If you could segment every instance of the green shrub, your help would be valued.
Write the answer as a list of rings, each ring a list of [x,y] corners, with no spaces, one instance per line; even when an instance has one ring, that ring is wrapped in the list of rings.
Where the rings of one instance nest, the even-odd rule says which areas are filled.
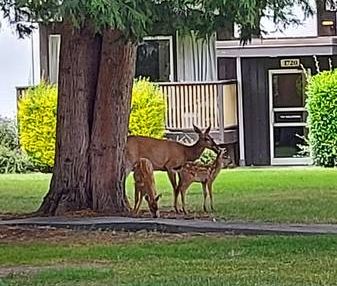
[[[24,173],[35,170],[34,169],[34,167],[28,156],[23,152],[19,150],[11,150],[10,148],[3,146],[0,145],[0,174],[13,173]]]
[[[32,160],[34,164],[38,165],[40,168],[53,166],[54,158],[56,127],[56,116],[57,94],[57,87],[42,82],[40,85],[28,90],[26,94],[20,99],[18,112],[19,118],[20,141],[21,147],[29,156]]]
[[[209,149],[205,149],[201,156],[198,160],[200,162],[204,164],[209,164],[213,163],[216,158],[216,156],[217,156],[215,152]]]
[[[307,92],[308,96],[307,103],[309,132],[309,139],[311,154],[316,165],[331,167],[336,166],[337,144],[337,70],[331,71],[324,71],[312,77],[309,82]]]
[[[165,103],[163,95],[157,86],[145,79],[140,79],[135,81],[133,88],[132,97],[131,113],[130,116],[129,131],[131,135],[138,135],[149,136],[157,138],[162,138],[164,134],[165,126]]]
[[[8,119],[0,118],[0,174],[9,173],[22,173],[33,170],[33,166],[29,159],[27,155],[19,149],[17,131],[16,125],[14,121]]]
[[[17,128],[15,122],[12,120],[5,118],[0,117],[0,146],[6,147],[10,149],[17,149],[19,145],[18,142]]]

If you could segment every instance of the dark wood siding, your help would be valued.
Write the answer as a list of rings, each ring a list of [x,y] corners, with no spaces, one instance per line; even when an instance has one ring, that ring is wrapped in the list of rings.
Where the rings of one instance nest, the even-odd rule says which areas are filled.
[[[226,80],[237,79],[236,62],[236,58],[223,57],[217,59],[218,71],[218,79],[221,80]]]
[[[257,166],[270,165],[270,147],[269,114],[269,93],[268,70],[273,69],[281,69],[280,64],[280,60],[283,58],[242,58],[242,75],[243,97],[244,120],[245,140],[245,147],[246,165],[252,165]],[[317,73],[314,57],[302,57],[300,59],[305,68],[310,68],[312,74]],[[317,59],[319,63],[320,70],[325,70],[329,69],[329,57],[326,56],[322,57],[318,57]],[[332,67],[337,67],[337,57],[331,57]]]
[[[48,79],[49,72],[49,68],[48,49],[48,38],[49,36],[47,26],[43,25],[40,25],[39,29],[40,49],[40,73],[41,79],[46,80]]]
[[[272,67],[273,60],[267,60],[259,58],[249,58],[245,59],[242,59],[242,77],[243,97],[244,119],[245,141],[245,145],[246,165],[270,165],[269,146],[269,117],[268,84],[268,69]]]
[[[318,35],[321,36],[334,36],[337,34],[336,25],[336,12],[334,11],[327,11],[326,8],[326,4],[327,0],[323,0],[325,1],[316,1],[317,3],[317,12],[318,10],[317,17],[317,23]],[[328,26],[327,22],[329,22]],[[326,24],[323,23],[325,22]]]

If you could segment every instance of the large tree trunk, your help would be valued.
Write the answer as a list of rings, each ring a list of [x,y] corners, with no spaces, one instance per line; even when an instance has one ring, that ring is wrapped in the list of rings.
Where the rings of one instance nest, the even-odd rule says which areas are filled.
[[[125,175],[124,164],[124,157],[128,127],[128,123],[131,101],[131,91],[134,73],[136,49],[136,44],[127,41],[119,31],[113,30],[106,30],[102,36],[96,36],[88,26],[81,29],[75,29],[65,24],[62,28],[60,68],[59,74],[56,147],[54,170],[49,192],[46,196],[39,210],[39,214],[52,215],[61,215],[68,211],[74,211],[88,208],[98,212],[119,213],[128,211],[128,203],[124,188]]]
[[[91,136],[90,161],[91,171],[91,187],[93,203],[93,210],[100,212],[122,212],[127,211],[127,199],[124,190],[124,180],[125,176],[124,163],[126,141],[128,130],[129,116],[131,101],[131,92],[133,80],[135,63],[136,47],[135,43],[127,42],[121,33],[116,30],[106,30],[103,35],[101,58],[94,113],[93,128]]]
[[[90,179],[89,156],[90,137],[92,125],[92,121],[93,107],[95,98],[101,47],[101,37],[94,35],[90,28],[76,29],[71,27],[71,25],[63,24],[62,31],[60,65],[58,92],[57,125],[56,140],[56,149],[54,170],[49,192],[46,196],[39,210],[39,214],[54,215],[62,214],[67,211],[92,208],[92,197],[88,187]]]

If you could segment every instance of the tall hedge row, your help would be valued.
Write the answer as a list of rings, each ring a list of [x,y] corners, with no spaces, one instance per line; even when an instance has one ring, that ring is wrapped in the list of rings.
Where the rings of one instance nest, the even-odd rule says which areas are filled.
[[[337,69],[335,70],[322,72],[312,77],[309,82],[307,92],[308,97],[307,100],[308,118],[309,132],[309,142],[314,162],[316,165],[328,167],[335,167],[337,163],[336,157],[337,159]]]

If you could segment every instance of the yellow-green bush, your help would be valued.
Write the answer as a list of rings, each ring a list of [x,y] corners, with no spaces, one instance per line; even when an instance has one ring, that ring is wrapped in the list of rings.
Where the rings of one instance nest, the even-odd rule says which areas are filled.
[[[29,156],[36,166],[43,167],[52,167],[54,163],[55,142],[56,134],[57,87],[43,83],[42,82],[40,85],[29,90],[19,101],[19,108],[18,113],[19,119],[20,143],[22,148]],[[149,136],[159,138],[163,137],[164,133],[164,120],[165,104],[163,96],[158,87],[146,80],[142,79],[136,81],[133,88],[132,101],[129,129],[131,134]]]
[[[18,111],[19,121],[20,144],[22,149],[27,153],[35,164],[43,167],[45,166],[52,167],[54,163],[54,158],[56,127],[57,88],[55,86],[47,84],[43,82],[41,84],[28,90],[26,94],[19,100],[19,107]]]
[[[140,79],[135,81],[133,88],[132,97],[132,101],[130,119],[129,128],[130,134],[134,135],[138,135],[149,136],[157,138],[162,138],[164,134],[165,124],[165,103],[163,95],[157,86],[145,79]]]

